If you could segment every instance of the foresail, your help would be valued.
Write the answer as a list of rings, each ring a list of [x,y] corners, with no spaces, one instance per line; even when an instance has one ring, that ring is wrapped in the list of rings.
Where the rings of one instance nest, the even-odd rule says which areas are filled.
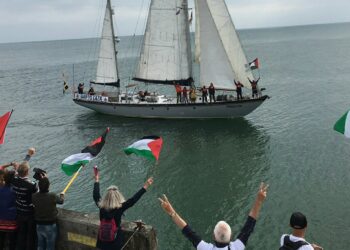
[[[174,80],[186,84],[192,76],[192,60],[190,44],[188,5],[187,0],[152,0],[150,6],[146,30],[139,62],[134,79],[140,81],[167,84],[171,84]]]
[[[100,84],[112,85],[117,86],[119,83],[118,79],[119,79],[118,75],[116,55],[115,40],[113,25],[112,12],[110,0],[107,0],[106,10],[104,19],[101,39],[100,44],[100,48],[98,60],[96,78],[95,83]]]
[[[251,87],[248,78],[252,79],[254,78],[250,69],[244,52],[237,34],[226,4],[224,0],[197,0],[199,14],[200,40],[200,49],[201,53],[200,58],[200,71],[201,85],[207,85],[212,82],[213,82],[218,89],[235,89],[233,82],[234,79],[243,83],[247,87]]]

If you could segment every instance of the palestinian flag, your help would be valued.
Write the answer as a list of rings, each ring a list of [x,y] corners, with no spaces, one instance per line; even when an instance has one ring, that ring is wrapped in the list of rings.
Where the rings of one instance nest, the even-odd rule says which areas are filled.
[[[98,155],[105,143],[105,139],[108,132],[109,132],[109,128],[107,128],[105,132],[100,137],[95,140],[89,145],[82,150],[81,153],[75,154],[68,157],[62,161],[61,169],[69,176],[73,175],[82,165],[86,165]]]
[[[161,137],[157,136],[148,136],[144,137],[138,141],[134,142],[133,144],[123,150],[128,155],[132,154],[133,153],[137,155],[145,157],[151,160],[158,160],[162,146],[163,141]]]
[[[251,62],[249,64],[250,69],[253,70],[258,69],[260,67],[259,60],[257,57],[256,59],[255,59]]]
[[[334,126],[334,130],[345,135],[348,138],[350,138],[350,116],[349,111],[348,111],[336,122]]]
[[[7,124],[8,124],[10,118],[13,111],[13,110],[11,111],[6,113],[2,116],[0,118],[0,145],[4,143],[5,136]]]

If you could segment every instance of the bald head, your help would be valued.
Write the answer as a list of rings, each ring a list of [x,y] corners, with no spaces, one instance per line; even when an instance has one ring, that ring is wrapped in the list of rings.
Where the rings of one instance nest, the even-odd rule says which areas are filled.
[[[216,225],[214,229],[214,237],[216,242],[221,243],[229,243],[231,238],[231,229],[229,225],[224,221],[219,221]]]

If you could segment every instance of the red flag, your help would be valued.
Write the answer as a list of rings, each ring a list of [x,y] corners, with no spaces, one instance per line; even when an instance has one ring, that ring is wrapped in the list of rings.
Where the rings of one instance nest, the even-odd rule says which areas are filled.
[[[6,127],[13,111],[11,111],[4,114],[4,115],[0,117],[0,145],[4,143],[5,135],[5,133]]]

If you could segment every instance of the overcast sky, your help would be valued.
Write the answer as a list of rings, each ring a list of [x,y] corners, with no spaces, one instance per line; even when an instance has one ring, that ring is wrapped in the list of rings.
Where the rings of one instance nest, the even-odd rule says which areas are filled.
[[[105,7],[105,0],[0,0],[0,43],[11,42],[34,41],[69,39],[92,37],[97,37],[101,26],[99,22]],[[226,0],[228,6],[237,29],[298,25],[324,23],[345,22],[350,22],[350,0]],[[144,28],[147,10],[150,0],[111,0],[116,12],[115,19],[117,23],[117,32],[119,36],[130,35],[135,33],[140,34]],[[193,6],[192,0],[190,0],[190,6]]]

